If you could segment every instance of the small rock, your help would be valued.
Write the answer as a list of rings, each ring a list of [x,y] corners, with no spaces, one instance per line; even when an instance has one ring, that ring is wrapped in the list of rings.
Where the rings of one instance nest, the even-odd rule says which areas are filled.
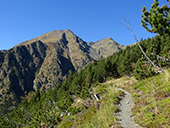
[[[76,100],[78,101],[76,103],[80,102],[80,100]]]

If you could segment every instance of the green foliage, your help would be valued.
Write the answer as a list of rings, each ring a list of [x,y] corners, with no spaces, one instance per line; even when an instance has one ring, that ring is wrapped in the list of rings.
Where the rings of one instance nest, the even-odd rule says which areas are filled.
[[[96,91],[98,94],[103,94],[107,92],[106,87],[106,85],[104,84],[97,86]]]
[[[117,123],[116,122],[116,117],[112,115],[114,114],[112,113],[116,113],[118,110],[118,106],[114,105],[119,102],[119,96],[122,95],[122,92],[116,90],[115,87],[105,84],[101,86],[100,85],[100,89],[103,88],[105,89],[105,92],[101,92],[106,94],[106,96],[98,102],[97,103],[99,106],[99,110],[96,109],[95,105],[92,107],[91,107],[84,113],[79,116],[78,117],[74,123],[74,124],[78,125],[78,127],[83,128],[89,128],[97,127],[106,128],[114,124],[115,127],[119,127]],[[98,85],[96,89],[99,88],[99,86]],[[97,92],[100,90],[96,90]],[[77,127],[75,125],[73,126]]]
[[[166,71],[166,73],[163,73],[157,76],[146,79],[136,83],[133,87],[135,88],[131,89],[134,93],[132,96],[135,98],[135,105],[133,109],[133,114],[135,117],[136,122],[140,124],[141,126],[146,127],[169,127],[170,119],[170,98],[169,96],[170,92],[169,88],[170,82],[170,71]]]
[[[155,73],[152,68],[154,67],[149,64],[148,65],[143,63],[144,59],[142,58],[138,60],[135,67],[134,68],[134,75],[137,80],[141,80],[152,76],[156,74]]]
[[[65,96],[64,96],[62,100],[59,100],[57,104],[58,105],[58,109],[59,108],[63,111],[67,110],[70,105],[71,107],[72,101],[73,103],[73,98],[69,95]]]
[[[86,109],[82,106],[75,107],[69,106],[68,109],[69,112],[73,115],[78,113]]]
[[[2,115],[0,115],[0,127],[3,128],[9,128],[16,127],[16,125],[10,122],[5,119],[4,119]]]
[[[63,123],[61,127],[66,128],[70,128],[72,126],[73,122],[70,121],[66,121],[65,123],[64,121],[64,125]]]
[[[142,10],[143,15],[142,13],[142,19],[144,20],[141,20],[142,24],[142,25],[148,32],[157,33],[161,35],[168,34],[169,36],[170,32],[170,26],[169,22],[170,18],[170,13],[169,15],[170,7],[169,9],[168,5],[162,5],[162,7],[158,6],[161,4],[157,1],[159,0],[154,0],[154,3],[151,5],[150,12],[147,11],[145,5]]]
[[[136,45],[130,47],[129,46],[125,49],[113,54],[106,59],[101,59],[97,62],[92,63],[87,66],[83,69],[79,71],[75,71],[74,73],[70,72],[67,78],[63,83],[59,82],[53,90],[49,90],[41,92],[37,90],[28,102],[27,97],[13,112],[9,114],[9,118],[19,123],[25,124],[29,126],[31,121],[32,127],[39,127],[40,122],[46,126],[52,125],[56,125],[56,122],[61,124],[60,114],[61,111],[64,112],[68,110],[73,114],[81,112],[85,108],[71,107],[75,96],[85,99],[89,97],[93,87],[96,87],[96,91],[100,94],[109,93],[105,89],[105,85],[101,84],[105,82],[107,78],[118,78],[124,75],[130,75],[134,72],[138,79],[143,79],[152,76],[153,74],[152,68],[147,66],[140,67],[143,65],[142,60],[138,59],[142,57],[142,55],[138,46]],[[159,62],[154,55],[150,54],[153,53],[157,55],[163,56],[168,58],[169,54],[170,46],[168,45],[170,40],[169,36],[163,35],[165,36],[157,36],[152,39],[149,38],[141,41],[140,43],[144,50],[151,59],[155,60],[156,63],[162,66],[168,66],[168,63],[163,64],[163,61]],[[33,120],[28,117],[28,114],[22,108],[22,107],[31,113],[31,115],[35,116]],[[116,104],[118,98],[117,96],[111,96]],[[142,87],[142,83],[141,85],[136,85],[136,88]],[[90,119],[88,115],[87,120],[90,124]],[[68,124],[70,122],[69,126],[73,123],[68,120]],[[92,110],[91,112],[95,113],[95,111]],[[146,70],[146,72],[143,71]],[[114,109],[117,110],[117,108]],[[82,122],[84,121],[79,121]],[[8,127],[8,122],[7,125]]]
[[[84,114],[80,116],[80,119],[78,123],[81,125],[92,122],[92,118],[94,118],[94,114],[95,116],[97,109],[96,111],[95,106],[91,107],[84,113]],[[83,121],[82,119],[83,117]]]

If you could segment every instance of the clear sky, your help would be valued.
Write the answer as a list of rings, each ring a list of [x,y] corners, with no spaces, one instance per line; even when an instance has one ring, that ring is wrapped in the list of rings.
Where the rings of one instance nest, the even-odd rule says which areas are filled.
[[[124,45],[135,43],[134,37],[132,35],[122,24],[123,17],[130,20],[131,24],[133,28],[134,32],[139,40],[143,38],[153,37],[154,35],[147,32],[141,25],[140,18],[141,20],[141,11],[143,6],[146,6],[150,10],[150,6],[153,2],[153,0],[0,0],[0,50],[5,49],[9,49],[18,44],[22,42],[39,36],[45,33],[49,32],[53,30],[62,30],[69,29],[78,36],[87,42],[93,41],[97,41],[104,38],[109,37],[113,38],[117,42]],[[169,4],[164,0],[159,0],[160,4]]]

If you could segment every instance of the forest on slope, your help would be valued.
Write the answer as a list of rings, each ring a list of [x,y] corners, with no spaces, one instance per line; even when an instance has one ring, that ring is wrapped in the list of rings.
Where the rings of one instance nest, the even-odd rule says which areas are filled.
[[[86,99],[91,98],[90,92],[92,92],[94,87],[97,87],[100,83],[104,83],[107,79],[112,78],[116,79],[125,76],[135,75],[140,80],[155,75],[155,73],[152,73],[150,69],[140,66],[138,66],[143,64],[140,64],[147,60],[143,57],[142,53],[137,45],[127,46],[126,49],[120,51],[110,56],[106,59],[102,58],[97,62],[92,63],[87,66],[83,69],[74,73],[70,72],[67,79],[62,83],[58,83],[54,89],[46,91],[41,92],[38,90],[34,93],[29,93],[27,98],[24,99],[22,103],[20,103],[18,107],[8,115],[1,115],[0,119],[2,123],[0,125],[2,127],[16,127],[16,124],[4,119],[9,119],[16,122],[21,125],[32,127],[35,127],[43,125],[48,126],[54,126],[62,122],[60,116],[62,112],[67,112],[65,111],[69,110],[73,116],[74,115],[90,108],[82,105],[77,107],[72,107],[72,104],[76,98]],[[166,58],[169,58],[169,54],[170,46],[168,45],[170,42],[170,36],[156,36],[151,39],[149,38],[145,40],[141,39],[140,44],[148,56],[153,59],[155,63],[162,67],[167,67],[170,65],[165,61],[161,61],[154,55],[159,55]]]
[[[68,29],[64,30],[52,31],[30,40],[25,41],[19,44],[8,50],[0,52],[0,109],[2,113],[9,113],[27,96],[29,92],[38,90],[39,88],[40,92],[44,90],[52,89],[56,86],[59,81],[62,82],[66,79],[70,70],[75,73],[75,70],[80,70],[88,64],[101,58],[100,56],[106,57],[122,49],[124,46],[119,44],[112,39],[111,38],[107,38],[94,42],[90,45],[77,36],[71,31]]]
[[[98,113],[102,114],[101,110],[102,106],[111,106],[112,112],[115,113],[119,110],[115,105],[119,102],[120,98],[119,97],[125,95],[120,91],[115,91],[110,95],[111,88],[108,87],[102,83],[109,79],[116,79],[125,76],[129,77],[134,75],[138,82],[134,84],[126,85],[121,80],[120,86],[128,90],[132,93],[135,100],[135,107],[132,114],[135,116],[138,123],[145,127],[170,127],[170,121],[169,98],[170,94],[169,87],[170,79],[168,71],[165,73],[165,69],[169,68],[170,49],[169,42],[170,27],[169,26],[169,6],[163,5],[160,9],[158,0],[155,0],[151,7],[150,12],[147,11],[143,6],[142,25],[147,31],[160,34],[153,38],[145,40],[141,39],[140,44],[142,46],[143,50],[147,55],[155,64],[164,69],[162,74],[158,75],[158,72],[151,65],[142,53],[137,45],[131,46],[127,46],[126,49],[119,51],[106,59],[102,58],[98,61],[90,64],[83,69],[74,73],[70,72],[67,78],[63,83],[59,82],[54,89],[41,92],[38,90],[29,94],[17,108],[7,115],[1,114],[0,119],[0,127],[16,127],[16,125],[27,127],[72,127],[76,127],[105,126],[102,122],[102,118],[93,119],[92,117]],[[86,105],[81,103],[77,106],[73,106],[75,99],[87,100],[93,99],[91,94],[96,92],[95,90],[104,97],[103,99],[91,104]],[[107,122],[107,127],[111,127],[113,122],[120,128],[119,124],[116,124],[116,118],[106,118]],[[111,113],[106,111],[108,115]]]

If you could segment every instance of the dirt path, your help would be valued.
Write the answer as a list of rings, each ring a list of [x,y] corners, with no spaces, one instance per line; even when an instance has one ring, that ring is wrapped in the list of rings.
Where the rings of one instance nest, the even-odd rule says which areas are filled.
[[[119,121],[118,121],[123,128],[142,128],[142,127],[135,123],[134,118],[131,113],[131,111],[133,107],[134,104],[132,98],[131,99],[131,94],[128,92],[120,88],[117,88],[120,90],[124,92],[125,94],[122,98],[119,105],[117,106],[119,106],[119,110],[121,110],[117,113],[117,117]]]

